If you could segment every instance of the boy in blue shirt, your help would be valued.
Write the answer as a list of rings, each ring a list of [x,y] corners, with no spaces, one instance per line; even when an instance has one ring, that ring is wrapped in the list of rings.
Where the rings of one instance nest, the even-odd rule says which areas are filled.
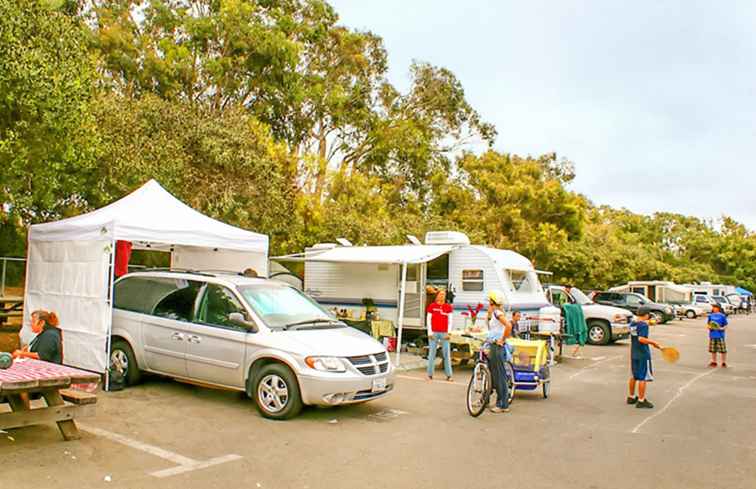
[[[712,359],[709,366],[715,368],[717,367],[717,352],[721,357],[721,368],[727,368],[726,360],[727,352],[725,337],[725,330],[728,323],[727,317],[723,314],[721,305],[717,303],[713,305],[712,312],[708,317],[707,321],[709,330],[709,350]]]
[[[651,355],[649,345],[659,349],[659,344],[648,338],[649,334],[649,326],[648,322],[651,310],[646,307],[642,306],[637,311],[635,320],[630,324],[631,344],[631,368],[632,374],[629,380],[629,396],[627,399],[627,404],[634,405],[638,408],[653,408],[653,404],[645,398],[646,392],[647,382],[653,381],[653,374],[651,360]],[[634,395],[638,384],[638,396]]]

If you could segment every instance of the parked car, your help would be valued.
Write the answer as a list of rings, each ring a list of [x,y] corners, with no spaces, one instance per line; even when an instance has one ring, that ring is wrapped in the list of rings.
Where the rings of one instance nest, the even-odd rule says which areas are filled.
[[[722,311],[726,314],[731,314],[735,312],[735,306],[725,296],[721,295],[714,295],[710,297],[722,307]]]
[[[704,310],[704,313],[707,314],[712,312],[712,306],[714,302],[709,296],[703,295],[694,295],[694,304]]]
[[[598,292],[593,296],[593,300],[597,303],[618,307],[629,310],[635,314],[640,307],[644,306],[650,309],[652,318],[659,323],[665,323],[675,318],[675,312],[671,305],[652,302],[651,300],[641,294],[628,292],[608,292]]]
[[[572,287],[569,294],[563,286],[553,285],[546,285],[547,296],[550,302],[557,307],[566,302],[580,304],[588,326],[588,343],[598,345],[603,345],[629,337],[629,324],[634,316],[625,309],[595,303],[578,288]]]
[[[288,284],[269,279],[244,277],[236,275],[196,272],[146,271],[126,275],[115,283],[111,362],[114,368],[122,370],[127,384],[137,384],[143,371],[208,385],[242,391],[252,398],[263,416],[275,419],[287,419],[296,416],[304,405],[331,406],[369,401],[386,396],[394,386],[395,373],[385,347],[371,337],[338,321],[312,299]]]
[[[705,309],[696,304],[693,303],[689,304],[674,304],[674,307],[679,318],[680,317],[685,317],[689,319],[694,319],[699,317],[705,314]]]

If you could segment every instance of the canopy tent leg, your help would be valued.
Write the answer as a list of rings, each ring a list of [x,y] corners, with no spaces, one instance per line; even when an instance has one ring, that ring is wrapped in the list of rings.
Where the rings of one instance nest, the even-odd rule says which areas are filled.
[[[396,363],[399,367],[400,361],[402,339],[404,316],[407,269],[407,264],[405,261],[402,265],[400,288],[400,292],[398,318],[398,328],[397,351]]]
[[[110,389],[109,379],[110,373],[111,351],[112,327],[114,300],[114,290],[115,270],[114,271],[115,263],[116,241],[117,240],[113,239],[110,246],[109,267],[109,273],[110,275],[108,283],[109,289],[107,295],[109,306],[108,323],[106,343],[106,355],[103,391],[109,391]]]

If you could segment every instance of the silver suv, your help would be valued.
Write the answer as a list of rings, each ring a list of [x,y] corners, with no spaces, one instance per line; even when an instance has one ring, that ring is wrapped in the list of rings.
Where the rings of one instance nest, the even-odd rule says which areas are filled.
[[[197,383],[243,391],[254,400],[263,416],[275,419],[288,419],[297,416],[303,405],[333,406],[341,404],[366,402],[386,395],[393,389],[395,373],[384,346],[369,336],[338,321],[314,301],[291,286],[276,281],[222,273],[159,271],[143,271],[124,276],[115,283],[111,364],[123,372],[128,385],[138,383],[142,370]]]

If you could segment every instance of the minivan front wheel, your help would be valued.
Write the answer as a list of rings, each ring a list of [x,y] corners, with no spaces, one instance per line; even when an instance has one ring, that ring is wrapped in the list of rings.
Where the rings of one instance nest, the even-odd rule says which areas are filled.
[[[267,418],[281,420],[289,419],[297,416],[303,407],[301,395],[296,377],[292,371],[285,365],[274,363],[262,367],[258,373],[254,389],[256,405],[261,414]]]

